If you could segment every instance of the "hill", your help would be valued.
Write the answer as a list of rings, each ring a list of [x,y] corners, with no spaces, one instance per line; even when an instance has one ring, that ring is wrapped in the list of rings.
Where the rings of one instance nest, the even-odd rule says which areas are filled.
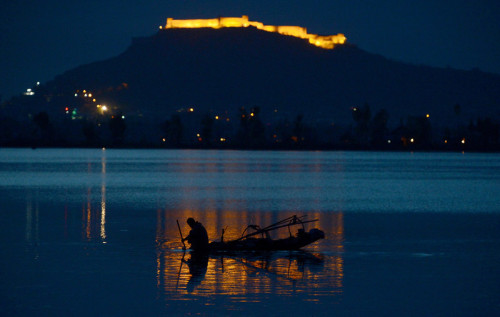
[[[152,37],[135,39],[127,51],[112,59],[79,67],[60,76],[47,86],[49,90],[72,91],[84,87],[88,90],[98,91],[118,104],[126,105],[126,109],[168,113],[182,107],[193,106],[205,110],[229,110],[242,106],[259,106],[263,109],[278,109],[294,113],[301,112],[316,117],[320,113],[332,120],[345,120],[351,108],[368,103],[375,109],[385,108],[397,119],[431,112],[438,116],[452,115],[453,105],[460,104],[465,116],[499,116],[498,107],[500,103],[500,76],[476,71],[465,71],[410,65],[389,60],[381,56],[368,53],[352,45],[340,45],[331,51],[312,46],[303,40],[261,31],[252,28],[238,29],[225,28],[217,30],[209,29],[182,29],[162,30]],[[117,87],[126,82],[128,89],[119,93],[104,93],[105,88]]]
[[[308,44],[305,40],[249,28],[196,29],[176,29],[160,30],[153,36],[133,39],[129,48],[118,56],[72,69],[37,88],[41,99],[33,107],[33,102],[10,101],[20,106],[16,109],[31,112],[44,108],[52,118],[68,116],[68,110],[77,109],[75,117],[79,118],[102,112],[96,105],[107,105],[111,112],[133,119],[138,127],[142,121],[146,126],[160,126],[175,113],[194,112],[201,118],[205,113],[213,117],[238,118],[243,106],[250,115],[251,109],[259,109],[259,116],[263,123],[272,126],[285,122],[293,122],[300,114],[302,122],[315,126],[348,126],[354,124],[352,111],[368,104],[373,114],[385,109],[388,116],[388,125],[395,128],[408,118],[430,115],[434,127],[446,127],[450,121],[456,122],[489,118],[497,121],[500,117],[500,75],[474,71],[467,71],[412,65],[391,60],[365,51],[350,44],[338,45],[331,51]],[[95,104],[89,100],[81,100],[84,90],[92,93]]]

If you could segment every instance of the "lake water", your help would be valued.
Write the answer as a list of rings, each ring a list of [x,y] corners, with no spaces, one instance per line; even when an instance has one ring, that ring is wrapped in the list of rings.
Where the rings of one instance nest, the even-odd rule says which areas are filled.
[[[98,316],[199,314],[206,315],[402,315],[494,315],[500,313],[500,154],[446,153],[199,151],[180,150],[11,149],[0,149],[0,239],[0,315],[94,315]],[[184,235],[188,233],[187,218],[192,216],[204,224],[211,240],[219,239],[222,228],[226,228],[225,239],[238,238],[248,224],[268,225],[295,214],[319,221],[306,226],[325,230],[326,238],[297,252],[212,256],[197,265],[184,263],[192,254],[183,252],[176,221],[180,221]],[[274,236],[288,236],[287,230]]]

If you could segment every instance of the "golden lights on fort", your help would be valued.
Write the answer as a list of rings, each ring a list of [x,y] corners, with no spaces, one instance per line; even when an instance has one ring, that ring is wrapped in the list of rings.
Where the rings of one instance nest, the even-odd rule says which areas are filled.
[[[179,20],[171,18],[167,18],[166,26],[160,26],[160,29],[187,28],[212,28],[216,29],[230,27],[254,27],[261,30],[299,38],[308,40],[310,44],[326,49],[333,49],[335,45],[344,44],[346,40],[345,35],[340,33],[336,35],[325,35],[325,36],[307,33],[307,29],[299,26],[282,26],[264,25],[263,23],[255,21],[249,21],[248,16],[244,15],[241,17],[223,17],[211,19],[195,19]]]

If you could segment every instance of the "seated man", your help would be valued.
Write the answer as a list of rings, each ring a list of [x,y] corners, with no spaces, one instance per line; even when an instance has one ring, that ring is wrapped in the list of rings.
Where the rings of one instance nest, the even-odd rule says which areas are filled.
[[[192,218],[188,218],[187,221],[188,224],[191,228],[189,235],[183,239],[183,241],[187,240],[191,245],[191,249],[194,251],[204,251],[208,250],[208,235],[206,230],[201,223],[196,221]]]

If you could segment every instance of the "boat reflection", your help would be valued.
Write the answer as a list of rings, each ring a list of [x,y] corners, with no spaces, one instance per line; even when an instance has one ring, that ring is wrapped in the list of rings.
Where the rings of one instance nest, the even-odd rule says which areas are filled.
[[[193,292],[196,287],[201,284],[207,272],[209,257],[208,253],[200,252],[193,252],[192,250],[190,259],[186,260],[183,258],[181,261],[181,269],[183,263],[186,263],[189,269],[189,273],[191,276],[187,284],[186,288],[189,293]],[[178,290],[178,283],[176,287]]]
[[[182,251],[179,235],[173,216],[187,217],[192,216],[200,220],[208,229],[210,239],[217,235],[217,228],[222,228],[219,220],[225,220],[228,225],[234,226],[233,218],[239,213],[218,211],[192,212],[171,212],[158,210],[157,217],[157,286],[164,299],[184,300],[186,294],[205,297],[228,296],[232,302],[245,302],[260,301],[268,295],[284,295],[307,294],[307,300],[315,301],[326,295],[340,295],[343,291],[344,264],[343,255],[343,220],[342,213],[318,214],[310,214],[319,218],[318,228],[325,229],[326,240],[310,245],[303,251],[241,252],[225,252],[207,255]],[[282,216],[264,212],[252,214],[256,219],[268,219],[260,223],[273,222],[273,218]],[[228,239],[237,237],[235,233],[223,236]],[[236,224],[243,222],[240,217]]]
[[[342,257],[338,255],[328,256],[318,253],[312,253],[305,251],[278,251],[270,252],[221,254],[213,255],[181,252],[169,250],[159,251],[157,266],[158,289],[169,298],[182,295],[187,293],[200,296],[226,295],[237,301],[250,301],[258,295],[270,294],[277,295],[290,295],[304,292],[313,297],[342,293],[343,265]]]

